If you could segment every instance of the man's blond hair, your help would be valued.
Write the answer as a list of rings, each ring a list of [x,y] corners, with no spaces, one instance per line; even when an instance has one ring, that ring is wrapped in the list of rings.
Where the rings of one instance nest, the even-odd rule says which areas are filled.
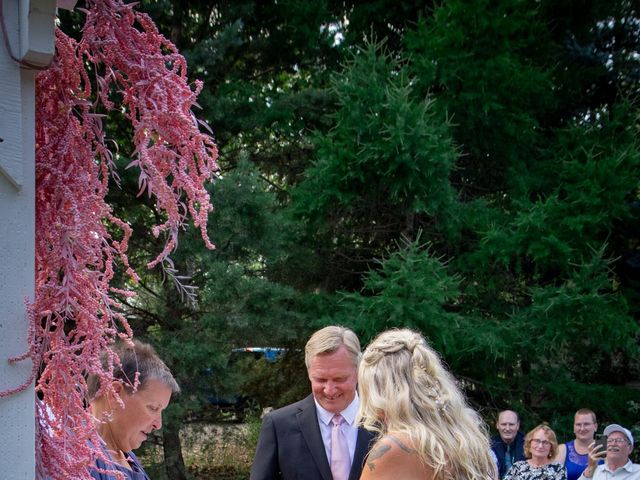
[[[308,369],[313,358],[319,355],[331,354],[344,345],[353,358],[354,364],[357,368],[361,357],[361,349],[359,340],[356,334],[351,330],[345,327],[339,326],[328,326],[315,332],[308,341],[305,347],[305,364]]]
[[[594,411],[590,409],[586,408],[582,408],[578,410],[577,410],[574,416],[574,419],[578,417],[580,415],[590,415],[594,424],[598,423],[597,422],[596,415]]]

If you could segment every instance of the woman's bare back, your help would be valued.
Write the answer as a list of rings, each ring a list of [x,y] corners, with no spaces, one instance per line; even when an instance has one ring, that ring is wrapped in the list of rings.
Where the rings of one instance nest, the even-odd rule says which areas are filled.
[[[360,480],[434,480],[433,470],[422,462],[418,453],[409,437],[404,434],[390,432],[376,442],[367,456]]]

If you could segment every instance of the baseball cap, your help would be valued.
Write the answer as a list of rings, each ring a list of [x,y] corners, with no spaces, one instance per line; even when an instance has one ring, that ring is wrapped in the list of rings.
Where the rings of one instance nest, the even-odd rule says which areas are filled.
[[[614,432],[618,432],[622,433],[626,436],[630,443],[632,448],[634,444],[633,434],[627,429],[617,424],[609,424],[604,430],[604,434],[608,436],[609,435]]]

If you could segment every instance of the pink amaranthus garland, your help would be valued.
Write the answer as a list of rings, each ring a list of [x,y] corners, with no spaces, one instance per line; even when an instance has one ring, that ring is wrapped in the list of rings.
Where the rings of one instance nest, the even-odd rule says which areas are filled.
[[[100,364],[100,355],[109,349],[117,337],[127,340],[133,335],[110,286],[118,261],[134,281],[138,278],[127,262],[126,251],[132,228],[114,216],[105,198],[111,180],[118,177],[106,142],[98,109],[121,109],[134,128],[135,158],[128,167],[138,168],[140,191],[154,197],[158,210],[165,213],[166,220],[152,230],[155,236],[167,234],[166,247],[148,267],[163,261],[177,245],[178,231],[190,216],[208,247],[213,248],[206,234],[207,217],[212,207],[204,185],[217,172],[217,148],[211,137],[201,132],[191,110],[203,85],[196,83],[194,90],[187,84],[186,63],[173,44],[161,35],[149,17],[118,0],[89,0],[82,40],[77,42],[56,30],[56,55],[50,68],[38,74],[36,88],[36,298],[30,308],[32,340],[28,354],[34,365],[33,377],[21,387],[26,389],[37,375],[37,478],[68,479],[90,479],[87,469],[99,440],[90,414],[85,407],[86,373],[100,374],[104,388],[111,388],[112,368],[104,371]],[[94,95],[85,64],[92,64],[98,90]],[[117,106],[109,95],[115,91],[122,99]],[[130,291],[118,291],[125,296],[134,294]],[[117,237],[109,233],[114,230],[121,232]],[[118,361],[111,353],[111,363]]]

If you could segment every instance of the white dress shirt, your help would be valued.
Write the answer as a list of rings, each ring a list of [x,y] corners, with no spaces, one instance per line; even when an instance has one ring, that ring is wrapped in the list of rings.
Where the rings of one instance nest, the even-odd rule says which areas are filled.
[[[598,465],[592,477],[586,477],[583,473],[578,480],[640,480],[640,465],[628,461],[624,466],[612,471],[609,468],[606,463]]]
[[[353,462],[357,439],[358,429],[355,423],[355,417],[357,413],[359,405],[359,399],[357,391],[354,398],[347,408],[339,414],[346,420],[341,426],[342,431],[347,441],[351,463]],[[325,448],[328,461],[331,462],[331,431],[333,427],[332,419],[335,414],[328,411],[321,407],[314,397],[320,430]]]

